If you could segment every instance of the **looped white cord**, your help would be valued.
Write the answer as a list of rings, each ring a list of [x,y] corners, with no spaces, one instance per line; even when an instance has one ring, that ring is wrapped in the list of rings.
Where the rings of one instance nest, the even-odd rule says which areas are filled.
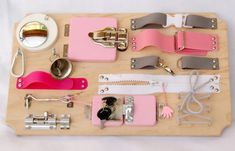
[[[210,96],[210,94],[200,97],[196,97],[195,95],[197,91],[198,91],[206,85],[212,82],[212,80],[210,79],[204,83],[198,86],[197,86],[199,78],[199,72],[194,70],[190,73],[189,84],[190,82],[190,90],[183,99],[183,103],[180,105],[180,109],[179,110],[184,112],[185,113],[192,114],[194,115],[202,113],[204,110],[204,106],[201,102],[202,99],[209,98]],[[199,108],[198,110],[194,110],[190,108],[190,105],[193,103],[197,104]],[[195,79],[193,83],[193,78],[195,75]]]
[[[17,77],[21,77],[24,73],[24,54],[22,50],[18,48],[18,49],[15,54],[13,58],[13,60],[11,66],[11,71],[10,72],[12,76]],[[17,74],[13,71],[14,69],[13,70],[15,63],[15,61],[18,55],[19,56],[21,57],[21,72],[18,74]]]

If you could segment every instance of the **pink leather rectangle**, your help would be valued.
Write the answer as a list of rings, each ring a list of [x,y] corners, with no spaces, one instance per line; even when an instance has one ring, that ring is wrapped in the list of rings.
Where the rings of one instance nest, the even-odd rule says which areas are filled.
[[[134,119],[132,123],[128,123],[128,125],[145,126],[151,126],[156,124],[157,110],[156,100],[155,96],[151,95],[136,95],[138,96],[133,96],[134,98]]]
[[[132,97],[134,97],[134,119],[132,123],[125,123],[125,124],[133,126],[151,126],[156,124],[157,111],[156,100],[155,96],[151,95],[137,95]],[[98,109],[99,110],[102,106],[102,96],[95,96],[93,97],[92,106],[92,124],[98,126],[100,125],[100,120],[97,116]],[[105,121],[105,126],[119,126],[123,124],[123,119],[119,120],[110,120],[106,122]]]
[[[106,48],[98,44],[95,44],[92,40],[88,35],[89,32],[92,32],[103,29],[106,27],[117,27],[117,19],[113,18],[105,17],[76,17],[71,19],[70,24],[69,41],[68,54],[68,58],[74,61],[114,61],[116,58],[116,48]]]

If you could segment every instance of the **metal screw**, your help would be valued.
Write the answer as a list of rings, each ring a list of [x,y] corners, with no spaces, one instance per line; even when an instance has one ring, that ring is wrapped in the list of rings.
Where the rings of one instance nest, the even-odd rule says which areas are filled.
[[[19,82],[18,87],[22,87],[22,84],[20,83]]]
[[[213,65],[213,69],[216,69],[216,65]]]

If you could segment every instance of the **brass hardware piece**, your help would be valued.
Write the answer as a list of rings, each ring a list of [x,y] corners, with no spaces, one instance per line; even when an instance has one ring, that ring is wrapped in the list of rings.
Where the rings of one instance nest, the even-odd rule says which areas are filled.
[[[120,28],[117,30],[116,28],[112,27],[106,27],[104,29],[92,32],[91,31],[88,35],[95,43],[105,47],[115,47],[120,51],[125,51],[127,49],[128,45],[128,33],[126,28]]]

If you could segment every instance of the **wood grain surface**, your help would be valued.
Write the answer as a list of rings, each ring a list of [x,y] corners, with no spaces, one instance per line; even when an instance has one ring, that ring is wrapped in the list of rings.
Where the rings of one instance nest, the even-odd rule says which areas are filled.
[[[79,103],[75,103],[73,108],[67,108],[65,104],[56,102],[48,103],[42,103],[32,102],[32,105],[28,111],[24,106],[24,98],[25,94],[29,93],[41,98],[48,97],[56,97],[79,92],[81,91],[57,90],[20,90],[16,89],[16,78],[11,76],[9,84],[9,91],[6,121],[8,125],[14,129],[17,135],[126,135],[130,136],[137,135],[158,135],[167,136],[171,135],[180,136],[219,136],[225,128],[231,124],[231,100],[230,91],[229,68],[228,60],[227,27],[225,22],[218,18],[218,29],[214,30],[198,29],[185,29],[183,30],[197,31],[219,35],[219,51],[215,52],[209,53],[208,57],[218,57],[220,62],[220,70],[212,71],[201,70],[199,74],[220,74],[221,76],[220,89],[221,87],[221,93],[212,95],[210,99],[205,102],[211,106],[211,112],[207,114],[214,119],[211,126],[203,125],[178,125],[176,118],[177,116],[177,105],[181,102],[178,98],[178,94],[167,94],[169,104],[173,107],[175,112],[173,118],[169,120],[159,119],[157,124],[152,127],[132,127],[128,126],[114,127],[108,127],[102,130],[98,127],[92,125],[90,120],[85,118],[84,113],[84,106]],[[132,52],[130,46],[126,52],[117,52],[117,61],[109,63],[73,62],[73,72],[71,77],[84,77],[88,79],[89,83],[88,89],[81,92],[78,102],[91,103],[93,95],[97,95],[98,83],[98,75],[102,73],[137,73],[152,74],[167,75],[167,73],[161,69],[155,70],[130,70],[130,58],[151,55],[158,55],[175,71],[177,75],[187,74],[191,71],[184,71],[178,68],[176,64],[177,61],[182,55],[170,53],[163,53],[157,48],[153,47],[149,47],[142,51],[138,52]],[[24,118],[30,113],[37,114],[41,114],[45,111],[47,111],[58,115],[67,113],[72,115],[71,116],[72,121],[70,130],[60,130],[59,127],[55,130],[26,130],[24,127]],[[127,28],[129,32],[129,37],[141,31],[131,31],[129,25],[130,19],[146,15],[146,13],[131,14],[49,14],[49,16],[53,17],[57,23],[59,28],[59,36],[57,42],[51,47],[57,49],[62,57],[63,51],[63,45],[68,43],[68,37],[64,37],[64,28],[65,24],[69,24],[69,22],[72,17],[86,16],[93,16],[114,17],[118,19],[119,25],[117,26]],[[51,53],[50,48],[49,50],[33,53],[24,49],[25,59],[25,74],[24,76],[34,71],[40,70],[49,72],[49,70],[51,63],[49,60]],[[178,29],[171,27],[166,29],[159,29],[166,34],[173,35]],[[12,53],[13,55],[19,46],[14,33],[13,38],[13,48]],[[155,93],[158,102],[163,102],[163,95],[159,93]],[[203,13],[199,15],[204,15],[210,17],[216,17],[216,14],[212,13]]]

